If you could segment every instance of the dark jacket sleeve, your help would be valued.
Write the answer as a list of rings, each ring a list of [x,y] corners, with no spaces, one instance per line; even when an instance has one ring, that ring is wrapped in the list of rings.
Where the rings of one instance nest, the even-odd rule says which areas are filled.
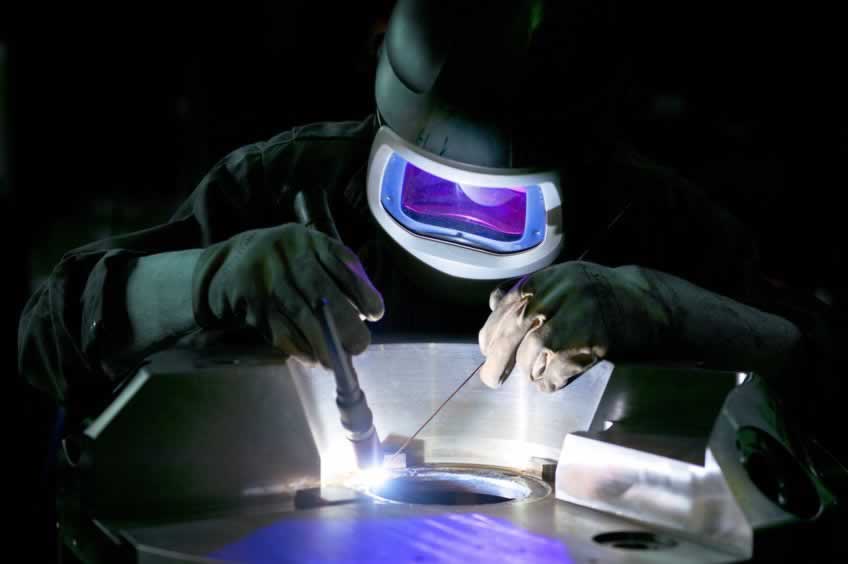
[[[18,359],[20,372],[31,384],[47,393],[61,405],[86,411],[107,399],[126,374],[118,373],[103,363],[105,335],[124,330],[121,321],[125,309],[122,305],[124,284],[118,279],[125,276],[125,267],[132,258],[145,255],[202,247],[227,238],[242,231],[292,219],[282,216],[278,202],[281,192],[279,185],[272,195],[267,174],[274,173],[274,184],[284,183],[291,136],[287,133],[268,141],[243,147],[226,156],[212,168],[168,222],[148,229],[95,242],[67,252],[40,288],[31,296],[20,317],[18,336]]]
[[[754,296],[759,274],[759,243],[756,232],[711,198],[709,194],[673,170],[658,165],[636,153],[622,154],[608,172],[609,193],[614,195],[615,209],[625,209],[617,225],[611,226],[609,241],[601,245],[607,259],[614,264],[636,264],[678,276],[706,289],[743,302]]]
[[[799,330],[802,341],[798,349],[798,369],[780,382],[778,393],[783,411],[792,414],[808,435],[817,437],[840,456],[841,461],[848,460],[848,444],[842,439],[839,426],[830,421],[842,408],[845,384],[838,370],[837,347],[848,333],[848,315],[842,310],[818,300],[809,289],[792,287],[772,281],[764,271],[761,259],[761,242],[757,232],[712,199],[709,194],[668,169],[664,169],[637,156],[630,155],[617,167],[611,167],[610,181],[618,185],[610,192],[618,195],[610,214],[627,208],[614,227],[602,226],[609,233],[607,239],[597,244],[596,251],[612,264],[634,263],[676,275],[706,289],[789,321]],[[787,257],[787,260],[803,260],[798,257]]]

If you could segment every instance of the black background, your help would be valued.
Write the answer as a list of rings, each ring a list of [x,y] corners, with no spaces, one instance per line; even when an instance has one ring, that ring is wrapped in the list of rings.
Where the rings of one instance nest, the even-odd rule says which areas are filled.
[[[13,470],[24,470],[17,489],[30,501],[39,498],[36,468],[43,444],[45,402],[16,374],[16,319],[29,293],[65,251],[96,238],[148,226],[165,219],[215,161],[242,144],[264,139],[286,128],[314,121],[363,118],[373,110],[372,86],[375,48],[392,1],[243,1],[235,3],[133,2],[98,5],[73,3],[0,7],[0,41],[5,53],[0,130],[5,165],[0,170],[4,219],[2,236],[3,278],[11,291],[4,301],[4,401],[12,418],[7,430],[15,446],[3,458]],[[828,288],[837,304],[844,300],[844,220],[841,193],[846,187],[848,142],[839,15],[811,7],[722,2],[620,2],[621,43],[632,61],[634,87],[626,110],[625,131],[644,151],[696,182],[761,232],[768,271],[777,280],[805,289]]]

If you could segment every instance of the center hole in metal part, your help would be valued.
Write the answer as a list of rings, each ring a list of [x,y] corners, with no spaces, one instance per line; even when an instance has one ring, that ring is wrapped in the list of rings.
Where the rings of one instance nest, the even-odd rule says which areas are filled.
[[[542,497],[550,491],[545,484],[518,474],[512,474],[495,470],[463,469],[444,469],[414,468],[405,470],[399,475],[386,481],[371,491],[372,495],[382,499],[402,503],[436,505],[476,505],[501,503],[524,499]]]

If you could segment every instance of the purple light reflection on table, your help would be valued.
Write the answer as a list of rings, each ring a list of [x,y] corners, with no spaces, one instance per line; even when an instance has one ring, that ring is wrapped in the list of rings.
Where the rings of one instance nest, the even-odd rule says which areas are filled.
[[[572,560],[563,542],[529,532],[506,520],[475,513],[458,513],[417,517],[344,519],[285,519],[264,528],[207,556],[247,564],[266,562],[296,562],[303,563],[336,562],[448,563],[465,564],[476,562],[506,563],[573,564]]]

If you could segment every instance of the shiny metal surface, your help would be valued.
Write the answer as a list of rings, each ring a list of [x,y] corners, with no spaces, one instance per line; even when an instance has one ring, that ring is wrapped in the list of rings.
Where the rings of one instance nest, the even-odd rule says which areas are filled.
[[[469,463],[523,469],[533,466],[532,457],[557,459],[566,432],[588,428],[612,368],[609,363],[601,363],[575,382],[569,394],[541,394],[519,378],[508,380],[501,389],[493,391],[474,377],[421,432],[409,456],[422,463]],[[375,426],[382,440],[395,437],[402,441],[411,436],[483,359],[475,343],[398,343],[373,345],[366,353],[353,359],[362,387],[366,391],[374,416]],[[338,425],[332,418],[333,404],[318,398],[332,397],[332,380],[328,372],[319,367],[307,368],[291,362],[291,374],[302,398],[313,435],[322,455],[322,480],[333,482],[354,470],[350,449],[339,437]]]
[[[769,499],[753,481],[740,460],[740,453],[736,447],[739,429],[756,428],[766,433],[782,446],[792,465],[789,469],[770,462],[769,472],[775,479],[783,479],[779,472],[787,470],[802,475],[816,497],[814,501],[818,508],[817,515],[834,504],[833,496],[823,483],[806,465],[802,456],[787,430],[785,422],[775,410],[775,400],[761,378],[753,377],[733,390],[727,399],[712,435],[710,447],[730,488],[745,514],[748,521],[754,529],[773,527],[800,521],[808,521],[816,515],[802,516],[791,513],[791,495],[804,495],[804,492],[785,491],[785,505],[781,505],[780,500]],[[846,484],[846,477],[844,473],[836,479],[838,484]]]
[[[84,431],[79,472],[82,501],[93,515],[105,517],[134,517],[198,511],[258,501],[271,496],[290,497],[303,488],[319,484],[320,455],[311,435],[298,392],[278,357],[245,359],[208,358],[198,360],[172,353],[159,362],[143,367],[110,407]]]
[[[716,421],[729,393],[737,384],[739,377],[737,372],[698,369],[684,366],[670,367],[624,365],[617,367],[605,389],[588,431],[604,434],[613,443],[618,436],[623,440],[639,440],[639,450],[703,466],[706,450]]]
[[[248,516],[236,519],[212,519],[187,523],[126,529],[121,534],[136,549],[138,562],[176,562],[201,557],[220,562],[386,562],[399,563],[428,562],[444,564],[476,562],[552,564],[649,563],[724,563],[736,561],[726,554],[682,538],[667,536],[672,545],[655,550],[627,549],[597,542],[595,538],[608,533],[640,533],[656,535],[651,529],[624,519],[564,503],[549,496],[541,500],[519,504],[492,504],[481,506],[445,506],[359,503],[304,511]],[[163,559],[160,550],[169,550],[174,560]]]
[[[227,499],[220,515],[160,523],[106,519],[107,527],[130,547],[136,562],[189,561],[193,558],[248,562],[251,547],[262,546],[265,560],[338,561],[359,556],[371,561],[504,562],[735,562],[750,556],[750,539],[758,529],[792,524],[799,520],[757,490],[740,461],[734,441],[738,427],[758,424],[784,442],[778,422],[755,378],[738,387],[738,374],[598,364],[562,392],[546,395],[519,378],[512,378],[499,390],[490,390],[475,377],[448,403],[404,453],[404,464],[500,468],[536,483],[556,466],[557,490],[514,502],[448,506],[366,500],[295,510],[291,492],[320,483],[326,487],[349,486],[357,471],[355,455],[338,419],[333,375],[327,370],[285,361],[270,352],[253,349],[206,352],[169,351],[152,359],[128,397],[90,429],[92,451],[108,463],[98,473],[112,482],[94,481],[116,497],[127,485],[140,484],[143,489],[124,495],[135,500],[168,477],[176,484],[199,478],[206,500]],[[353,360],[362,387],[368,396],[379,438],[394,452],[482,360],[476,343],[378,343]],[[178,490],[153,502],[182,505]],[[249,503],[258,496],[273,502],[259,508]],[[657,386],[670,378],[674,380],[658,397]],[[485,540],[479,549],[469,538]]]
[[[589,431],[572,433],[565,438],[557,471],[556,496],[563,500],[633,519],[659,530],[673,531],[746,559],[753,556],[755,531],[798,522],[819,512],[814,509],[831,500],[829,492],[802,463],[803,458],[794,452],[781,418],[762,379],[755,374],[743,375],[729,372],[628,367],[614,372]],[[762,464],[768,480],[780,485],[794,479],[796,489],[781,491],[778,498],[769,500],[744,468],[737,433],[742,428],[754,429],[772,438],[780,451]],[[814,507],[807,515],[791,514],[785,507]]]
[[[588,432],[570,433],[564,440],[556,478],[556,496],[563,500],[634,519],[654,527],[677,532],[742,557],[751,557],[753,545],[753,530],[728,486],[709,448],[712,433],[728,394],[737,385],[737,373],[690,369],[627,366],[614,371]]]
[[[391,457],[388,464],[390,464],[405,451],[405,450],[418,436],[421,432],[440,412],[453,398],[458,393],[462,390],[473,377],[475,377],[484,364],[481,362],[456,388],[416,430],[410,437],[406,439],[398,449]]]
[[[557,498],[632,519],[659,530],[672,531],[742,558],[750,558],[753,550],[753,531],[724,480],[720,469],[708,450],[704,466],[696,465],[638,450],[632,445],[626,446],[609,442],[594,434],[570,434],[563,443],[563,455],[557,473]]]

